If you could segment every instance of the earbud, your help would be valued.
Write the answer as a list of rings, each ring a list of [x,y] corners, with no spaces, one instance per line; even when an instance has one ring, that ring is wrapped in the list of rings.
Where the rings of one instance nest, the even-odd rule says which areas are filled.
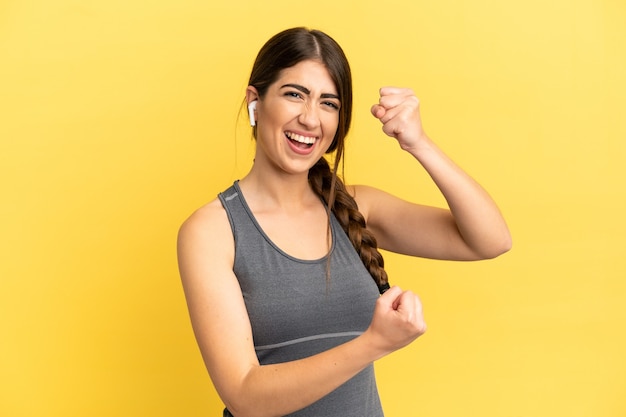
[[[257,102],[256,100],[249,103],[248,107],[250,121],[250,125],[252,126],[255,126],[256,124],[255,115],[254,113],[256,109]]]

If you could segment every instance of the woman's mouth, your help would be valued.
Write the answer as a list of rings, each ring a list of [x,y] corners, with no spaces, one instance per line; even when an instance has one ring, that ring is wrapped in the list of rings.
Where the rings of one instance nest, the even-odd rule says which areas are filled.
[[[305,136],[291,132],[286,132],[285,135],[294,145],[300,148],[310,148],[316,141],[318,137]]]

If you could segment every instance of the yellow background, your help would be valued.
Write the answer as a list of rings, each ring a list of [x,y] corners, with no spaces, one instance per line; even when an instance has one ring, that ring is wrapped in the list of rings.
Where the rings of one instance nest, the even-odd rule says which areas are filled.
[[[176,265],[175,242],[178,225],[193,211],[248,170],[253,143],[240,106],[254,55],[270,35],[297,24],[324,29],[341,43],[351,61],[355,84],[355,116],[346,156],[346,180],[376,185],[413,201],[442,205],[442,199],[419,166],[384,135],[368,111],[382,85],[411,86],[421,99],[423,121],[430,136],[492,193],[506,215],[514,237],[514,250],[499,259],[478,263],[453,263],[386,256],[392,281],[422,295],[430,331],[417,343],[377,363],[381,394],[388,417],[424,416],[539,417],[557,416],[614,417],[626,415],[626,219],[626,3],[620,0],[435,1],[251,1],[3,0],[0,11],[0,416],[219,416],[222,407],[211,386],[191,332]]]

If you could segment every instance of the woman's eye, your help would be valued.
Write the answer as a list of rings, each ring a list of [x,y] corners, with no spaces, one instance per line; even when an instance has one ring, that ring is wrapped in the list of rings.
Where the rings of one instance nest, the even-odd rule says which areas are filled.
[[[302,98],[301,94],[297,92],[289,92],[285,93],[285,95],[290,97],[297,98]]]
[[[339,110],[339,105],[333,102],[324,102],[324,106],[325,105],[335,110]]]

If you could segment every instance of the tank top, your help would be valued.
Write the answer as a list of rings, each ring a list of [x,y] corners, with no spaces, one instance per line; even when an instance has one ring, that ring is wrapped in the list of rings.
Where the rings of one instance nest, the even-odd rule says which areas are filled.
[[[353,339],[366,330],[372,319],[375,303],[379,296],[378,288],[336,218],[331,214],[331,248],[327,256],[317,260],[303,260],[290,256],[273,243],[260,226],[247,204],[237,182],[218,196],[226,211],[233,232],[235,247],[234,272],[239,282],[251,324],[256,355],[262,365],[279,363],[301,359],[327,350]],[[307,407],[288,415],[292,417],[382,417],[383,413],[376,384],[373,365],[371,365],[329,394]],[[226,409],[223,417],[232,417],[231,413]],[[327,279],[327,268],[330,268],[330,280]]]

